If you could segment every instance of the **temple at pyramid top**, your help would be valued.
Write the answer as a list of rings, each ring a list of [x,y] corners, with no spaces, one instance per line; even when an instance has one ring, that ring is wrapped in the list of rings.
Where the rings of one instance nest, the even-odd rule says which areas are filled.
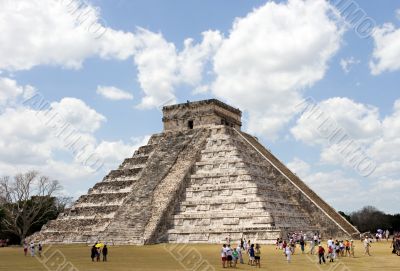
[[[242,113],[240,110],[215,99],[211,99],[202,101],[190,102],[163,107],[163,115],[164,131],[181,130],[185,130],[214,125],[226,125],[240,130],[242,124],[241,119]]]

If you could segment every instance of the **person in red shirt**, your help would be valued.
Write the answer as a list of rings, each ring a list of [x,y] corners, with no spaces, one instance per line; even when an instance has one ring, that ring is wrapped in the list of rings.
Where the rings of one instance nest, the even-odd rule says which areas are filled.
[[[319,264],[323,264],[322,263],[323,260],[324,264],[326,263],[324,255],[325,251],[325,249],[321,246],[323,245],[319,245],[318,251],[319,259]]]

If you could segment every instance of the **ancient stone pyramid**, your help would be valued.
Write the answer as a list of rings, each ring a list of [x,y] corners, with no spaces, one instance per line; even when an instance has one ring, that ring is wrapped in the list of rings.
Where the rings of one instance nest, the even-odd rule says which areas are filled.
[[[105,178],[77,200],[71,208],[57,218],[47,224],[33,237],[47,243],[92,243],[99,240],[116,244],[148,244],[160,242],[187,243],[220,243],[229,235],[233,239],[244,237],[262,243],[271,243],[278,237],[292,231],[314,232],[318,231],[325,236],[351,236],[359,232],[315,193],[270,152],[260,144],[256,138],[241,131],[241,111],[214,99],[163,107],[164,131],[151,137],[147,145],[140,147],[131,158],[125,159],[118,169],[111,171]]]

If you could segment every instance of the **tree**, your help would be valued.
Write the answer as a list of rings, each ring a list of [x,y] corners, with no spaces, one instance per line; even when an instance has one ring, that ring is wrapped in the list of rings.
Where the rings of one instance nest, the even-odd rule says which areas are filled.
[[[346,219],[349,223],[353,224],[353,223],[350,216],[342,211],[338,211],[339,214]]]
[[[30,171],[24,174],[17,174],[12,180],[7,176],[0,178],[0,207],[4,213],[4,217],[1,221],[1,228],[3,232],[7,232],[16,235],[22,241],[31,233],[39,228],[50,219],[54,219],[58,214],[63,205],[54,195],[61,187],[58,181],[52,180],[46,176],[40,176],[38,172],[34,171]]]
[[[365,206],[361,210],[351,213],[350,217],[352,222],[357,226],[360,232],[368,232],[366,231],[376,232],[377,229],[386,229],[391,227],[389,219],[389,216],[384,213],[376,208],[372,206]]]

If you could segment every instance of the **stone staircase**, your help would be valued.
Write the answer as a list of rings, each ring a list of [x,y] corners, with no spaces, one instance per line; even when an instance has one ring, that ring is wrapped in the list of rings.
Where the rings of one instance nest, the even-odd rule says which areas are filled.
[[[207,139],[207,143],[194,167],[182,200],[174,214],[171,227],[168,231],[168,241],[174,243],[220,243],[230,234],[231,238],[236,240],[243,237],[255,239],[262,243],[270,243],[278,237],[281,231],[274,226],[273,210],[265,208],[265,200],[258,196],[258,186],[253,182],[253,178],[247,168],[247,163],[242,159],[243,151],[239,145],[242,141],[235,138],[230,127],[222,126],[217,126],[211,129],[211,136]]]
[[[64,243],[84,243],[97,241],[102,232],[110,225],[119,209],[123,207],[125,201],[131,192],[134,185],[140,177],[143,170],[149,158],[157,146],[160,139],[160,135],[153,135],[150,139],[148,145],[140,147],[134,154],[132,158],[126,159],[117,170],[113,170],[104,178],[102,182],[97,183],[94,187],[88,190],[88,194],[82,196],[75,202],[73,206],[55,220],[49,222],[43,227],[41,232],[31,238],[40,240],[44,242],[51,243],[63,242]]]
[[[196,129],[180,132],[174,132],[164,133],[160,139],[157,146],[142,172],[139,180],[135,183],[131,192],[124,202],[124,208],[119,209],[113,220],[101,236],[101,239],[123,244],[143,244],[149,241],[154,242],[158,239],[159,227],[170,207],[171,201],[176,200],[173,196],[179,191],[186,173],[196,153],[194,148],[201,148],[201,142],[205,140],[206,134],[203,129]],[[127,162],[121,166],[125,168]]]
[[[346,233],[351,236],[358,235],[359,233],[357,229],[352,225],[344,218],[334,209],[323,200],[302,181],[298,176],[294,174],[280,161],[270,152],[263,147],[256,138],[246,133],[239,131],[235,129],[236,132],[245,138],[247,142],[261,154],[282,173],[305,195],[317,206],[335,223]]]

